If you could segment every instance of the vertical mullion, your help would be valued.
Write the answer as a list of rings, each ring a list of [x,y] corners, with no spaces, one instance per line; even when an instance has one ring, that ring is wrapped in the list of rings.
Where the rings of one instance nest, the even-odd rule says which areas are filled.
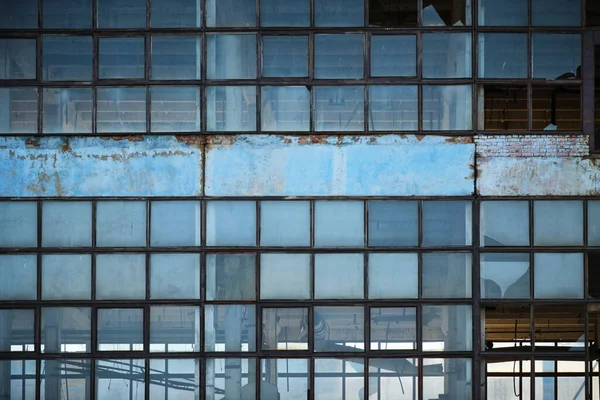
[[[258,80],[255,85],[256,97],[256,124],[255,131],[260,133],[262,130],[261,110],[262,106],[262,87],[259,83],[262,77],[261,69],[262,39],[262,34],[256,33],[256,50],[256,76]]]
[[[43,35],[38,35],[36,39],[37,46],[36,49],[36,54],[37,58],[36,63],[36,76],[38,84],[43,81],[43,61],[42,63],[43,55]],[[36,89],[37,95],[37,120],[36,134],[41,135],[43,131],[43,117],[42,113],[43,109],[43,90],[39,85]]]
[[[480,201],[473,202],[472,219],[472,244],[473,248],[471,269],[472,267],[472,292],[473,308],[472,312],[474,324],[473,335],[474,350],[473,355],[473,398],[479,398],[483,384],[482,369],[483,367],[480,355],[482,348],[481,316],[480,295],[480,259],[479,255],[480,243]]]
[[[207,129],[207,107],[206,84],[207,60],[207,36],[204,31],[201,36],[201,78],[201,82],[200,90],[201,102],[200,106],[201,112],[201,123],[200,127],[201,133],[206,133]],[[205,160],[204,156],[202,160]],[[204,16],[206,13],[203,13]],[[204,167],[203,172],[204,174]],[[204,179],[203,182],[204,185]]]

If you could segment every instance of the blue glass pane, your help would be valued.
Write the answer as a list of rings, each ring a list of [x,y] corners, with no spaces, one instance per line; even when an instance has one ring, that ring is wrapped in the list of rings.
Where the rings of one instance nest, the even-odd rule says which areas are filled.
[[[80,247],[91,246],[92,242],[92,206],[91,202],[74,201],[65,202],[47,201],[43,202],[42,217],[42,246],[49,247]]]
[[[539,299],[582,299],[584,295],[584,258],[582,253],[536,253],[534,256],[534,298]]]
[[[41,329],[42,351],[45,353],[62,353],[91,352],[91,312],[90,308],[82,307],[47,307],[42,309],[41,322]]]
[[[101,351],[132,351],[144,349],[143,340],[143,331],[144,311],[140,308],[107,308],[97,310],[97,349]]]
[[[376,200],[368,202],[368,212],[369,246],[416,246],[418,243],[418,204],[414,201],[407,201]]]
[[[268,87],[262,87],[261,126],[261,131],[310,131],[310,92],[306,86],[288,87],[279,87],[272,86]]]
[[[200,307],[190,306],[152,306],[150,309],[150,352],[195,352],[200,351]]]
[[[0,300],[35,300],[37,297],[37,257],[34,255],[0,255]]]
[[[581,79],[581,35],[577,34],[532,34],[532,77],[536,78],[549,80],[562,79]]]
[[[342,86],[338,87],[328,86],[313,87],[315,94],[315,127],[317,131],[364,131],[364,88],[361,86]]]
[[[422,264],[421,268],[422,284],[422,289],[421,296],[424,298],[469,298],[472,296],[471,289],[471,281],[472,261],[470,253],[427,253],[422,255]]]
[[[353,78],[362,78],[364,75],[364,36],[361,34],[319,34],[315,36],[315,78],[319,79],[340,78],[352,79]]]
[[[92,37],[82,36],[43,36],[43,79],[47,81],[90,81],[92,77]]]
[[[580,0],[532,0],[532,26],[581,26],[581,4]],[[588,2],[596,2],[593,0],[588,0]]]
[[[96,392],[95,399],[100,400],[111,400],[120,399],[143,400],[145,397],[145,363],[143,359],[117,359],[113,360],[100,360],[96,361]],[[133,397],[132,393],[136,394]]]
[[[36,39],[0,39],[0,79],[36,79]]]
[[[24,309],[0,309],[0,335],[0,352],[13,352],[34,351],[34,310]]]
[[[9,0],[4,0],[2,3],[2,11],[0,14],[0,29],[34,29],[38,28],[38,0],[21,0],[17,1]]]
[[[125,299],[144,299],[146,296],[146,256],[142,254],[100,254],[96,256],[96,300]]]
[[[13,133],[37,133],[38,99],[38,91],[34,88],[0,88],[0,134]]]
[[[266,77],[308,77],[308,36],[263,36],[262,75]]]
[[[99,79],[117,78],[119,79],[134,78],[143,78],[145,73],[144,46],[144,38],[140,37],[132,38],[99,38]]]
[[[364,351],[364,310],[363,306],[320,306],[314,308],[314,348],[315,352],[360,352]],[[320,393],[328,393],[332,396],[315,396],[315,400],[341,399],[350,400],[351,397],[341,396],[341,392],[335,393],[332,389],[331,385],[318,385],[316,381],[314,386],[321,386]],[[325,372],[323,366],[317,364],[327,359],[315,359],[315,380],[317,380],[318,372]],[[354,384],[360,384],[355,387],[362,387],[361,383],[363,376],[361,371],[359,383],[354,378]],[[341,365],[336,369],[335,372],[341,372]],[[331,330],[332,325],[340,328]],[[338,363],[342,360],[336,360]]]
[[[403,298],[416,299],[418,296],[418,289],[419,265],[418,254],[414,253],[370,253],[368,257],[368,295],[370,299],[388,299]]]
[[[0,247],[37,247],[37,202],[0,202]]]
[[[371,38],[371,50],[370,58],[371,76],[375,77],[396,76],[416,76],[416,36],[412,35],[373,35]]]
[[[314,295],[315,299],[360,299],[364,297],[364,258],[363,254],[315,254],[314,285]]]
[[[423,26],[452,26],[454,27],[471,26],[471,11],[472,3],[467,1],[443,0],[422,0],[423,4],[422,19]]]
[[[43,89],[43,133],[92,133],[92,113],[93,93],[91,88],[54,88],[50,89]]]
[[[470,245],[472,241],[472,203],[469,201],[452,200],[448,201],[427,201],[423,202],[422,211],[423,238],[422,242],[423,246],[463,246]]]
[[[98,28],[142,28],[146,27],[146,0],[98,0],[97,8]]]
[[[364,26],[364,0],[314,0],[315,25],[319,27],[360,27]]]
[[[316,247],[364,247],[364,205],[362,201],[315,201],[314,208],[314,239]]]
[[[389,130],[414,131],[418,129],[418,90],[417,86],[369,86],[369,130]]]
[[[256,86],[209,86],[206,88],[207,106],[207,127],[208,131],[220,131],[239,132],[256,131]]]
[[[255,254],[208,254],[206,257],[206,300],[252,300],[256,298],[255,287]]]
[[[256,78],[257,70],[256,35],[252,34],[207,34],[207,79],[249,79]]]
[[[260,299],[311,299],[311,254],[270,253],[261,255],[260,276]],[[292,275],[294,279],[288,279]]]
[[[191,80],[200,79],[201,75],[200,67],[202,50],[201,39],[201,35],[180,35],[176,36],[152,36],[152,44],[151,79],[158,80],[162,79],[167,80]]]
[[[257,7],[256,0],[206,0],[206,18],[208,27],[252,27],[256,26],[257,12]]]
[[[478,39],[479,77],[490,78],[527,78],[528,62],[527,50],[528,42],[527,34],[497,33],[480,33]]]
[[[150,299],[198,299],[200,291],[200,256],[197,254],[152,254],[150,260]]]
[[[97,88],[97,132],[102,133],[118,133],[145,132],[146,128],[146,88],[125,88],[116,87],[112,88]]]
[[[43,22],[44,28],[61,29],[71,29],[76,28],[83,29],[92,27],[92,0],[43,0]]]
[[[36,398],[36,366],[37,362],[34,360],[0,360],[0,371],[2,371],[5,387],[10,391],[8,394],[10,400],[14,399],[23,400]]]
[[[207,235],[206,244],[210,246],[256,246],[256,203],[253,201],[210,201],[206,203],[207,209],[206,233]]]
[[[287,0],[261,0],[261,26],[266,27],[308,27],[310,24],[310,0],[297,0],[293,1]]]
[[[472,87],[469,85],[456,85],[454,86],[423,86],[422,112],[423,124],[423,130],[471,130],[472,124]]]
[[[201,217],[200,208],[200,202],[196,201],[154,201],[151,205],[151,246],[200,246]]]
[[[87,384],[91,374],[91,364],[90,360],[80,359],[75,360],[53,359],[51,360],[42,360],[40,376],[41,380],[40,387],[40,400],[66,399],[66,392],[70,399],[84,399],[89,392]]]
[[[422,41],[423,51],[422,60],[423,78],[468,78],[472,76],[471,54],[472,50],[471,41],[471,33],[424,33],[422,37]]]
[[[229,351],[227,352],[256,351],[256,322],[255,317],[256,313],[254,305],[230,304],[232,305],[205,305],[205,339],[204,343],[205,351],[218,352]]]
[[[151,5],[151,19],[150,24],[152,28],[187,28],[200,27],[202,15],[201,10],[201,0],[152,0]]]
[[[200,130],[200,118],[201,96],[199,87],[152,86],[151,89],[151,132],[196,132]]]
[[[42,299],[47,300],[68,300],[91,299],[91,256],[78,254],[47,254],[42,256]]]
[[[96,244],[100,247],[121,247],[142,246],[146,246],[146,203],[142,201],[102,201],[97,203],[96,218]]]
[[[480,26],[528,26],[528,0],[505,0],[501,1],[495,0],[479,0],[479,7],[478,22]]]
[[[266,246],[310,246],[310,203],[306,201],[261,201],[261,245]]]
[[[150,359],[150,399],[159,399],[194,400],[194,394],[200,392],[200,371],[203,360],[199,359],[186,359],[173,358],[169,359]],[[163,383],[167,381],[171,384],[168,386]]]

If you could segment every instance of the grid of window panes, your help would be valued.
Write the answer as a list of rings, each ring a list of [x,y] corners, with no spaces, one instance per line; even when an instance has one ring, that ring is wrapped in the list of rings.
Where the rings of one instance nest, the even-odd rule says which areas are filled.
[[[0,134],[105,134],[241,132],[429,132],[581,130],[582,3],[578,0],[399,0],[20,0],[1,0],[0,31]]]
[[[552,392],[547,398],[563,400],[566,393],[598,393],[597,338],[600,320],[600,200],[555,200],[389,199],[223,199],[180,199],[42,200],[0,201],[0,397],[11,399],[65,399],[69,398],[122,399],[355,399],[362,392],[382,400],[400,399],[480,398],[475,388],[483,387],[488,399],[511,398],[516,381],[521,391]]]

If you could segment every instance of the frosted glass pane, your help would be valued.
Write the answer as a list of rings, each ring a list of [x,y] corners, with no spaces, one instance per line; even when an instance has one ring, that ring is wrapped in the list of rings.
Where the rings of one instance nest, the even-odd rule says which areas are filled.
[[[423,78],[470,78],[472,75],[471,49],[472,51],[471,38],[471,33],[461,33],[424,33],[422,37],[422,45],[423,49],[422,60]]]
[[[100,360],[96,361],[96,400],[112,400],[119,399],[142,400],[145,398],[145,363],[143,359],[120,359],[116,360]],[[119,379],[115,379],[115,375],[114,371],[115,367],[120,368]],[[135,396],[130,395],[134,392]]]
[[[481,298],[530,298],[530,278],[529,253],[487,253],[481,255],[480,265],[481,271]]]
[[[97,336],[98,350],[103,351],[120,351],[143,350],[143,331],[144,311],[140,308],[108,308],[97,310]]]
[[[206,257],[206,300],[252,300],[256,298],[255,279],[255,254],[208,254]]]
[[[34,310],[28,309],[2,309],[0,312],[0,352],[11,352],[34,351]]]
[[[583,245],[583,201],[534,201],[534,244],[550,246],[555,245]]]
[[[208,246],[256,246],[256,203],[253,201],[209,201],[207,204],[207,220],[206,224],[207,242]]]
[[[481,219],[481,232],[480,243],[484,246],[529,246],[529,203],[526,201],[485,201],[481,203],[480,217]]]
[[[0,255],[0,300],[35,300],[37,296],[37,257],[34,255]]]
[[[37,202],[0,202],[0,247],[37,247]]]
[[[42,298],[45,300],[66,300],[87,299],[91,299],[91,255],[85,255],[75,254],[71,255],[60,254],[56,255],[42,255]]]
[[[320,247],[351,247],[355,246],[364,247],[364,211],[363,202],[359,201],[315,201],[315,246]]]
[[[50,201],[43,203],[42,218],[42,245],[46,247],[84,247],[92,245],[92,206],[91,202],[54,202]]]
[[[151,203],[151,246],[200,246],[201,211],[200,202],[196,201],[156,201]]]
[[[418,203],[415,201],[368,201],[369,237],[369,246],[416,246],[418,243]]]
[[[120,201],[102,202],[97,203],[96,231],[97,235],[97,246],[102,247],[121,247],[142,246],[146,246],[146,203],[142,201]]]
[[[261,204],[261,246],[310,246],[310,202],[306,201],[263,201]]]
[[[150,260],[150,299],[199,299],[200,275],[200,258],[199,254],[152,254]]]
[[[583,279],[584,275],[583,266],[583,254],[579,253],[538,253],[534,255],[534,297],[538,299],[555,298],[579,299],[583,298]]]
[[[208,79],[254,79],[257,75],[257,37],[253,34],[208,34],[206,39],[207,53],[207,70],[206,74]]]
[[[260,277],[260,295],[261,299],[310,299],[310,254],[261,254]]]
[[[392,307],[385,307],[381,308],[370,308],[370,346],[371,350],[417,350],[417,311],[416,307],[400,307],[396,308]]]
[[[41,322],[41,331],[42,351],[45,353],[61,353],[84,352],[91,352],[91,309],[84,307],[48,307],[42,309]]]
[[[254,305],[231,304],[233,305],[205,305],[205,351],[214,351],[218,352],[229,351],[255,351],[256,347],[256,322],[255,318],[256,312]]]
[[[425,201],[423,204],[423,246],[463,246],[471,244],[472,220],[471,201]]]
[[[315,280],[314,287],[316,299],[360,299],[364,297],[364,258],[362,254],[317,254],[315,257]]]
[[[588,246],[600,246],[600,201],[588,201],[588,208],[587,212],[588,216]]]
[[[418,298],[418,255],[415,253],[370,253],[368,259],[368,287],[369,299],[403,298]]]
[[[360,27],[364,26],[364,0],[314,0],[314,12],[315,26],[322,27]]]
[[[471,280],[472,262],[470,253],[428,253],[423,255],[422,268],[422,297],[427,298],[467,298],[471,297]]]
[[[473,324],[472,319],[472,309],[470,305],[459,305],[439,306],[423,306],[422,311],[423,347],[423,351],[470,351],[472,348]]]
[[[96,256],[96,299],[100,300],[117,299],[144,299],[146,292],[146,256],[143,254],[104,254]]]
[[[195,393],[200,393],[200,366],[202,363],[202,359],[172,359],[150,359],[150,393],[149,398],[152,400],[172,399],[177,400],[196,400]],[[168,387],[163,383],[168,380],[170,384]]]
[[[200,336],[200,307],[194,306],[152,306],[150,309],[150,352],[183,352],[200,351]]]

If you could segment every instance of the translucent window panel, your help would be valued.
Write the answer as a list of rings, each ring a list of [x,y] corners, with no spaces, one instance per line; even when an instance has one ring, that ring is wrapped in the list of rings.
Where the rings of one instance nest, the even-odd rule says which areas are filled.
[[[416,35],[372,35],[370,38],[370,75],[373,77],[387,77],[396,76],[413,77],[417,75],[416,66],[417,55],[416,52]]]
[[[255,27],[257,24],[257,7],[256,0],[206,0],[206,22],[208,27]]]
[[[581,4],[580,0],[532,0],[532,26],[581,26]]]
[[[528,0],[506,0],[500,2],[496,0],[479,0],[478,19],[478,24],[481,26],[528,26]]]
[[[274,358],[265,358],[261,360],[261,393],[265,393],[265,398],[271,398],[266,395],[267,389],[274,393],[278,392],[280,400],[307,400],[309,388],[309,359],[304,359],[290,358],[286,359]],[[293,377],[289,376],[293,373]]]
[[[368,295],[370,299],[412,298],[418,298],[418,255],[415,253],[370,253],[368,259]]]
[[[256,246],[256,201],[209,201],[205,204],[207,208],[206,213],[206,222],[207,246]]]
[[[417,311],[415,307],[399,307],[395,308],[389,307],[383,308],[370,308],[370,350],[417,350]],[[397,371],[402,371],[402,367]]]
[[[42,309],[41,314],[41,334],[42,352],[47,353],[58,353],[91,352],[91,309],[84,307],[47,307]]]
[[[469,85],[454,85],[452,86],[423,86],[423,98],[422,102],[423,124],[423,130],[430,131],[438,130],[442,131],[455,130],[472,130],[472,87]]]
[[[320,27],[360,27],[364,26],[364,0],[314,0],[314,16],[315,26]]]
[[[145,132],[146,128],[146,89],[137,87],[114,87],[110,88],[97,88],[97,133],[134,133]]]
[[[471,65],[472,67],[471,56],[472,47],[471,40],[471,33],[460,32],[458,33],[424,33],[422,36],[423,53],[422,58],[422,73],[424,78],[468,78],[472,76]]]
[[[479,77],[486,78],[527,78],[528,60],[527,51],[528,41],[527,34],[501,33],[480,33],[478,37]]]
[[[371,0],[369,3],[368,26],[373,27],[395,28],[402,27],[416,27],[418,23],[418,0],[403,0],[392,2],[385,0]]]
[[[256,400],[255,391],[250,388],[256,388],[256,376],[255,372],[256,359],[252,358],[226,358],[222,359],[206,358],[206,382],[205,397],[206,400],[225,400],[233,397],[239,397],[240,393],[245,393],[243,399],[246,400]],[[253,372],[249,373],[250,368]]]
[[[142,28],[146,27],[146,0],[97,0],[97,20],[98,28]]]
[[[261,22],[261,26],[266,27],[306,27],[310,26],[310,0],[300,0],[292,2],[285,0],[261,0],[260,4]]]
[[[92,133],[92,119],[93,89],[89,88],[51,88],[47,89],[43,89],[43,133],[59,133],[63,134],[74,133]]]
[[[34,317],[34,310],[24,309],[0,309],[0,352],[11,352],[34,351]]]
[[[472,230],[472,206],[470,201],[423,201],[423,246],[463,246],[471,244]]]
[[[96,300],[102,300],[125,299],[129,300],[140,299],[144,299],[146,294],[146,256],[143,254],[129,254],[100,254],[96,255]]]
[[[1,386],[8,399],[23,400],[36,398],[36,360],[0,360],[0,370],[2,378],[0,381]]]
[[[530,262],[528,253],[485,253],[481,255],[480,263],[481,287],[481,298],[487,298],[497,299],[530,298]]]
[[[196,394],[200,392],[200,364],[203,362],[199,359],[150,359],[150,379],[149,398],[152,400],[167,399],[186,400],[194,400]]]
[[[92,0],[45,0],[42,2],[43,8],[43,24],[44,28],[61,29],[92,29]]]
[[[545,85],[543,86],[533,86],[531,91],[532,115],[532,130],[541,131],[581,131],[582,127],[581,85],[575,85],[553,86]]]
[[[431,373],[424,373],[423,382],[423,399],[442,398],[472,400],[472,360],[464,358],[438,359],[427,358],[423,358],[423,370],[431,371]],[[512,397],[512,390],[510,393]]]
[[[581,35],[575,34],[546,34],[536,33],[532,35],[532,78],[551,80],[581,78]]]
[[[364,131],[364,88],[361,86],[346,86],[342,87],[324,86],[312,87],[315,94],[315,126],[317,131]]]
[[[90,360],[80,359],[75,360],[54,359],[50,360],[42,360],[41,369],[40,400],[59,400],[72,398],[75,399],[85,399],[89,394],[88,388],[91,368]]]
[[[308,308],[263,308],[262,321],[262,344],[261,346],[263,350],[308,350]]]
[[[261,131],[272,131],[276,132],[295,131],[310,131],[310,90],[305,86],[262,86]]]
[[[38,97],[38,91],[34,88],[0,88],[0,134],[29,133],[37,133]]]
[[[308,36],[262,36],[262,77],[308,77],[308,45],[309,41]]]
[[[358,398],[357,393],[363,393],[365,384],[364,375],[364,359],[355,359],[347,358],[343,359],[337,358],[319,358],[314,360],[314,400],[328,400],[332,399],[341,400],[350,400]]]
[[[368,202],[368,210],[369,246],[416,246],[418,243],[418,203],[414,201],[373,200]]]
[[[466,0],[423,0],[422,22],[424,26],[450,26],[454,27],[471,26],[471,13],[472,1]]]
[[[199,299],[200,293],[200,254],[152,254],[150,257],[150,299]]]
[[[195,87],[158,86],[151,86],[151,132],[200,132],[201,96],[200,89]]]
[[[364,308],[361,306],[327,306],[327,307],[314,307],[314,346],[315,352],[359,352],[364,351],[364,329],[365,325],[364,316]]]
[[[91,238],[92,234],[92,205],[90,201],[85,202],[79,201],[68,202],[46,201],[42,203],[42,245],[46,247],[80,247],[91,246],[92,242]]]
[[[252,300],[256,298],[255,277],[255,254],[208,254],[206,257],[206,300]]]
[[[9,1],[3,1],[2,8],[3,6],[3,11],[0,17],[0,29],[34,29],[38,28],[38,0],[24,0],[19,2]]]
[[[310,299],[311,286],[310,279],[311,275],[309,254],[261,254],[260,275],[260,299]]]
[[[317,34],[314,39],[315,41],[315,78],[320,79],[332,79],[336,78],[351,79],[363,78],[364,74],[364,35],[360,34]]]
[[[42,257],[42,299],[47,300],[68,300],[91,299],[91,256],[79,254],[44,254]]]
[[[36,40],[32,39],[0,38],[0,79],[36,79]]]
[[[45,35],[42,37],[43,49],[42,66],[43,80],[48,81],[91,81],[92,77],[93,65],[92,61],[93,57],[92,40],[92,36],[59,36]]]
[[[417,86],[369,86],[369,129],[373,131],[397,130],[404,131],[416,131],[418,128],[418,90]]]
[[[583,298],[584,287],[583,254],[579,253],[536,253],[534,256],[534,298],[538,299],[563,298],[579,299]]]
[[[153,0],[151,4],[151,15],[150,26],[153,28],[192,28],[201,26],[202,13],[201,8],[202,1],[198,0]]]
[[[257,42],[255,34],[207,34],[207,79],[253,79],[257,77]]]
[[[145,72],[145,45],[143,37],[121,37],[117,38],[99,38],[99,79],[121,79],[144,78]]]
[[[200,246],[201,212],[200,201],[153,201],[151,204],[151,246]]]
[[[223,352],[256,351],[256,332],[255,305],[230,304],[232,305],[206,305],[204,310],[205,314],[205,351],[214,352]]]
[[[541,245],[550,246],[557,245],[583,245],[583,201],[534,201],[534,245]]]
[[[422,255],[422,297],[427,298],[470,298],[472,295],[471,287],[472,279],[472,259],[470,253],[427,253]]]
[[[316,247],[364,247],[364,203],[361,201],[316,201],[314,206],[315,208],[315,227],[314,238]]]
[[[587,207],[588,231],[588,246],[600,246],[600,201],[588,201]]]
[[[163,36],[153,35],[151,42],[151,79],[156,80],[193,80],[201,78],[201,68],[202,41],[200,35],[179,35]]]
[[[431,306],[427,305],[422,307],[422,319],[423,351],[470,351],[472,348],[472,335],[473,331],[472,320],[472,310],[470,305],[439,305]]]
[[[37,259],[36,255],[0,255],[0,300],[35,300],[37,297]]]
[[[360,299],[364,297],[364,256],[361,254],[316,254],[315,259],[314,297],[317,299]]]
[[[143,323],[144,317],[142,308],[108,308],[97,310],[97,315],[98,319],[97,326],[97,342],[99,351],[134,351],[143,350]]]
[[[480,214],[481,225],[480,234],[480,243],[484,246],[529,246],[529,203],[526,201],[485,201],[481,203]]]
[[[150,352],[195,352],[200,351],[200,307],[196,306],[150,306]]]
[[[146,246],[146,203],[143,201],[100,201],[97,203],[96,218],[96,245],[100,247],[121,247],[142,246]]]
[[[207,127],[208,131],[218,131],[237,132],[256,131],[256,86],[209,86],[206,88],[207,106]]]
[[[37,247],[37,202],[12,202],[6,201],[0,203],[0,247]]]
[[[95,399],[100,400],[126,399],[133,400],[143,400],[145,397],[145,361],[142,359],[118,359],[113,360],[99,360],[95,361],[96,393]]]
[[[369,361],[369,391],[377,391],[379,400],[409,400],[418,399],[418,359],[406,358],[371,358]]]
[[[310,246],[310,202],[306,201],[261,201],[261,220],[260,241],[262,246]]]

